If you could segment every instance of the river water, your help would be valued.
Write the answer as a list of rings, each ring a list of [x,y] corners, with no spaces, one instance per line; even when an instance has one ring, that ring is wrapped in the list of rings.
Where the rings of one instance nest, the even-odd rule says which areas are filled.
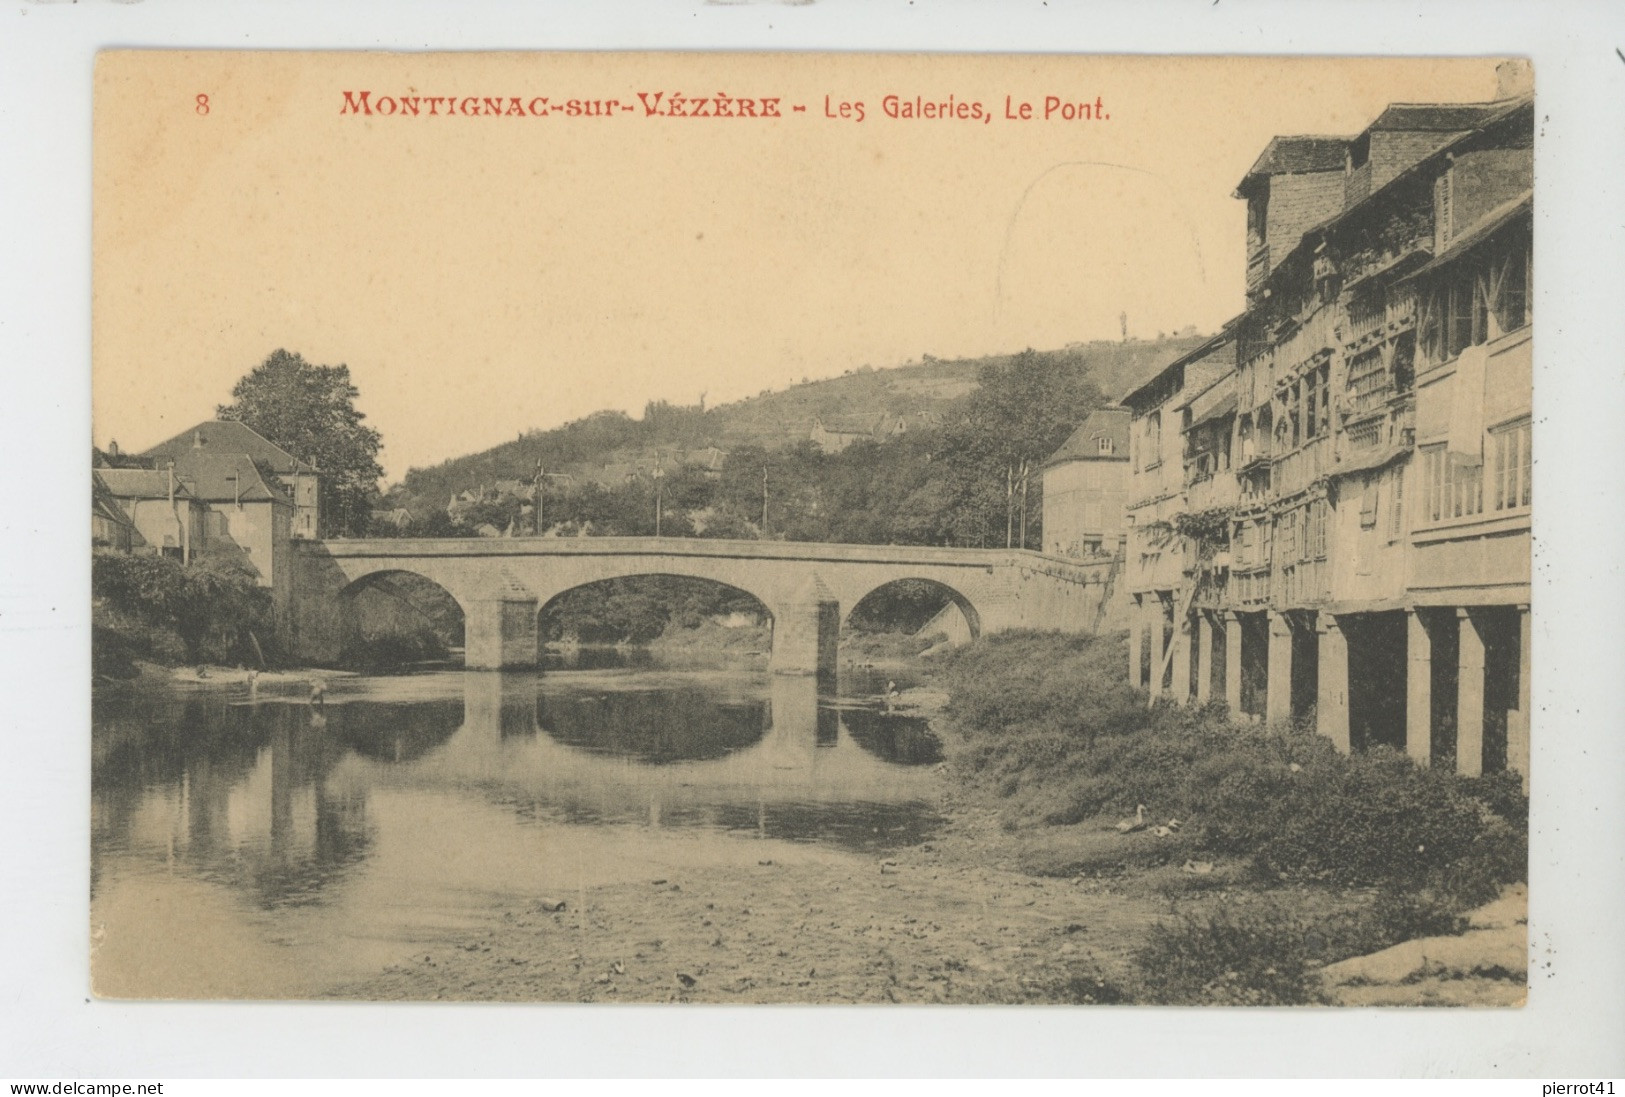
[[[872,855],[928,838],[941,821],[935,811],[937,745],[921,717],[888,711],[884,678],[847,668],[835,694],[822,696],[814,679],[768,675],[759,664],[670,665],[650,656],[582,651],[535,673],[441,672],[335,681],[321,709],[264,685],[252,700],[243,685],[178,685],[164,692],[99,697],[94,705],[92,803],[92,939],[95,989],[110,997],[310,997],[359,979],[480,926],[494,908],[515,901],[578,902],[594,886],[665,877],[693,867],[752,867],[780,852],[837,859]]]

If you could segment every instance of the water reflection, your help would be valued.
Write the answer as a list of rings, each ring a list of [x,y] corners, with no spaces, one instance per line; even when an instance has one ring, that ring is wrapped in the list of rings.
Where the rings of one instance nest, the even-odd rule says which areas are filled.
[[[653,764],[716,759],[753,744],[761,738],[768,721],[766,704],[759,700],[727,703],[697,685],[684,688],[654,688],[606,691],[590,690],[543,696],[536,703],[536,723],[557,741],[597,753]]]
[[[888,762],[909,766],[935,764],[942,759],[940,743],[930,730],[928,721],[922,717],[859,709],[849,709],[842,714],[842,720],[849,734],[863,749]]]
[[[544,670],[593,670],[646,668],[656,665],[655,657],[647,647],[618,647],[583,645],[547,649],[543,654],[542,665]]]
[[[366,791],[329,778],[344,756],[357,750],[402,757],[425,750],[429,741],[447,739],[461,720],[461,705],[367,706],[318,712],[294,703],[233,704],[215,696],[175,702],[147,701],[130,705],[96,706],[96,757],[92,779],[93,895],[102,860],[120,855],[188,866],[204,878],[229,883],[266,908],[314,901],[328,884],[365,858],[371,838]]]
[[[581,884],[626,873],[664,873],[672,855],[755,865],[738,840],[751,838],[868,852],[922,839],[939,824],[929,763],[938,755],[923,720],[885,711],[878,700],[820,698],[814,678],[624,667],[520,675],[454,671],[408,679],[353,679],[336,685],[319,711],[294,698],[261,697],[253,704],[221,687],[179,695],[99,698],[94,708],[92,897],[98,918],[114,921],[168,893],[166,910],[209,910],[193,920],[233,920],[233,933],[283,941],[290,911],[310,911],[320,922],[301,947],[323,952],[312,968],[328,972],[488,910],[492,897],[556,883],[562,872]],[[130,956],[159,956],[196,931],[152,918],[123,927]],[[229,993],[285,993],[283,983],[229,982]],[[218,888],[231,902],[199,905],[198,885]],[[679,829],[698,841],[673,845],[662,836]],[[119,899],[103,901],[102,891],[118,884]]]

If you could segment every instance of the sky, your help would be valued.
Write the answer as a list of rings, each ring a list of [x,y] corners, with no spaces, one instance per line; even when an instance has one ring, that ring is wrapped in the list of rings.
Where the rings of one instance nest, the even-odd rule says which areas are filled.
[[[1495,60],[795,54],[365,54],[104,52],[96,72],[94,170],[93,437],[139,451],[212,414],[239,378],[279,347],[319,364],[348,364],[369,423],[383,433],[386,478],[608,408],[638,413],[649,400],[716,404],[857,368],[1119,338],[1123,315],[1131,337],[1217,326],[1242,308],[1245,212],[1233,189],[1274,134],[1355,134],[1390,102],[1490,100]],[[642,100],[659,92],[662,111],[674,97],[777,99],[780,118],[648,117]],[[888,118],[884,98],[979,105],[987,118]],[[427,97],[498,99],[504,115],[428,114]],[[346,111],[345,91],[369,100],[420,96],[418,116]],[[559,108],[573,98],[623,103],[611,117],[571,116]],[[1042,116],[1049,96],[1091,117]]]

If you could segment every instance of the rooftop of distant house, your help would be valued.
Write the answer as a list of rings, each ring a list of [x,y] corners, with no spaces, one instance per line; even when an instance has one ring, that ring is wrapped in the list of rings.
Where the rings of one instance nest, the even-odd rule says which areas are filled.
[[[1127,460],[1129,455],[1129,429],[1132,413],[1124,407],[1103,407],[1092,412],[1045,463],[1046,467],[1074,460]],[[1102,452],[1101,443],[1103,439],[1111,443],[1108,451]]]
[[[244,423],[232,420],[211,420],[200,423],[145,451],[141,456],[149,458],[175,457],[198,450],[242,454],[278,475],[315,472],[312,467],[273,443]]]
[[[1237,186],[1237,193],[1244,193],[1252,187],[1259,178],[1281,175],[1302,174],[1344,170],[1348,145],[1353,138],[1342,136],[1314,135],[1274,136]]]
[[[243,453],[212,453],[205,451],[187,451],[175,457],[176,472],[188,485],[194,495],[208,502],[277,502],[292,505],[292,500],[281,490],[271,485],[262,475],[254,459]]]
[[[172,491],[179,498],[190,498],[191,493],[180,479],[172,480],[167,470],[158,470],[139,468],[99,468],[93,470],[93,483],[100,482],[112,496],[122,499],[168,499]]]

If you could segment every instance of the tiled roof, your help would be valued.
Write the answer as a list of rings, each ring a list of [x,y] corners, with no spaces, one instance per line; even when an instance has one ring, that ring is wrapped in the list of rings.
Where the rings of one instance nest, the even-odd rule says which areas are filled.
[[[176,476],[185,482],[193,495],[208,502],[277,502],[293,505],[287,496],[267,483],[250,457],[242,453],[211,452],[205,449],[186,451],[174,457]]]
[[[1128,408],[1107,407],[1094,410],[1044,464],[1048,466],[1072,460],[1127,460],[1129,455],[1129,429],[1131,414]],[[1100,451],[1099,440],[1104,437],[1112,442],[1112,453],[1103,455]]]
[[[93,513],[121,525],[131,526],[134,525],[118,504],[116,495],[99,473],[93,470],[92,482]]]
[[[1397,103],[1389,106],[1367,128],[1372,130],[1457,132],[1471,130],[1504,107],[1504,103],[1424,104]]]
[[[1349,138],[1337,136],[1303,136],[1279,136],[1272,139],[1238,185],[1238,190],[1245,189],[1253,179],[1263,176],[1312,173],[1343,170]]]
[[[1118,403],[1127,405],[1138,396],[1153,387],[1173,370],[1201,360],[1234,342],[1236,328],[1246,314],[1241,314],[1226,321],[1219,332],[1198,346],[1187,351],[1171,361],[1159,366],[1125,394]]]
[[[103,468],[94,470],[93,476],[99,479],[113,496],[123,499],[150,499],[169,498],[171,483],[166,470],[123,468]],[[186,486],[176,481],[175,492],[177,496],[189,496]]]
[[[1192,420],[1190,429],[1234,415],[1238,406],[1236,393],[1232,392],[1220,399],[1211,407]]]
[[[230,420],[213,420],[200,423],[147,450],[142,456],[156,458],[179,457],[184,453],[196,450],[244,454],[278,474],[312,472],[310,466],[263,437],[244,423]]]

